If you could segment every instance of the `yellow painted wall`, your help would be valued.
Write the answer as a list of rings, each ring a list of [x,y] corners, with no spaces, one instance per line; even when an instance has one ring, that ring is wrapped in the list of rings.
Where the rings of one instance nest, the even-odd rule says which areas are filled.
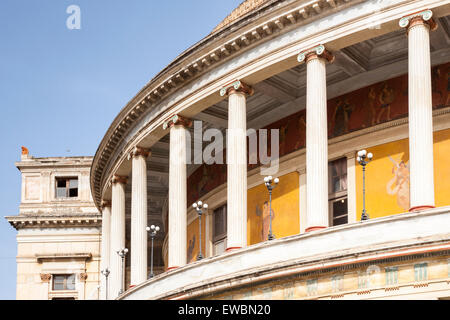
[[[405,212],[408,212],[410,206],[409,197],[409,139],[401,140],[373,147],[366,149],[374,154],[374,160],[368,164],[366,172],[366,210],[368,211],[370,218],[374,218],[392,215]],[[450,178],[450,168],[447,163],[450,156],[450,129],[439,131],[434,133],[434,166],[435,194],[436,206],[443,206],[450,205],[450,191],[448,179]],[[357,219],[360,219],[362,208],[362,167],[356,163],[357,216]]]
[[[297,171],[283,176],[279,177],[280,181],[278,186],[273,190],[272,203],[272,208],[274,217],[272,221],[273,234],[278,238],[294,235],[300,233],[299,216],[299,179]],[[247,241],[249,245],[261,242],[267,240],[266,236],[268,233],[269,217],[268,201],[269,203],[269,196],[266,185],[262,184],[248,190],[247,197]],[[266,217],[265,230],[263,237],[263,217]]]
[[[199,225],[198,218],[197,218],[187,226],[187,263],[196,261],[199,250]],[[205,233],[206,217],[204,214],[202,217],[202,254],[205,258]]]

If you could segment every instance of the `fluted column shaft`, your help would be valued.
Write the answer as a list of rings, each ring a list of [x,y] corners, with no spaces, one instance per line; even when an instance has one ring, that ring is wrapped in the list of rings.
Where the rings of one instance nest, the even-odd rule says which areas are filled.
[[[326,60],[315,54],[306,57],[307,71],[307,86],[306,109],[306,161],[307,199],[306,203],[307,209],[306,215],[307,225],[306,232],[328,227],[328,148],[327,125],[327,106],[326,83]]]
[[[170,129],[170,156],[169,179],[169,225],[168,252],[169,258],[168,265],[168,269],[172,269],[186,265],[187,255],[187,185],[186,162],[186,130],[184,126],[179,124],[173,124]]]
[[[246,98],[245,93],[233,89],[229,94],[227,145],[227,251],[244,247],[247,245],[247,165],[246,112]]]
[[[146,229],[147,223],[147,172],[146,159],[149,152],[141,148],[135,148],[132,153],[132,189],[131,212],[131,266],[130,285],[133,286],[144,282],[147,278],[147,233]]]
[[[123,279],[122,264],[121,257],[116,253],[125,247],[125,191],[126,179],[115,177],[112,184],[112,197],[111,220],[111,234],[110,268],[111,272],[109,277],[110,283],[109,281],[110,293],[108,296],[109,299],[114,299],[117,297],[122,286]]]
[[[110,235],[111,231],[111,204],[107,203],[102,206],[102,226],[101,249],[101,270],[110,269],[110,243],[111,239]],[[106,283],[107,279],[103,274],[100,274],[101,280],[100,299],[105,300],[108,295],[106,291],[107,287]]]
[[[409,109],[409,126],[410,178],[410,211],[414,211],[434,207],[435,203],[434,190],[433,147],[432,99],[431,74],[429,25],[419,17],[411,20],[408,29],[408,47],[409,52],[408,69],[409,74],[408,79],[409,93],[408,97]]]

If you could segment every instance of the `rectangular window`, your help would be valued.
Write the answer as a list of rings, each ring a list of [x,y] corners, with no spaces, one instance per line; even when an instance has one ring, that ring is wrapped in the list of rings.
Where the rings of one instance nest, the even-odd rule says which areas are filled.
[[[75,275],[73,274],[66,274],[62,275],[54,275],[52,276],[53,280],[53,287],[52,285],[53,290],[75,290]]]
[[[70,178],[56,178],[56,198],[74,198],[78,197],[78,178],[74,177]]]
[[[385,269],[386,281],[386,285],[394,285],[398,284],[398,267],[388,267],[386,268]]]
[[[331,277],[332,283],[332,292],[338,292],[343,290],[343,276],[341,275],[335,275]]]
[[[227,213],[226,208],[227,208],[226,204],[214,210],[213,215],[213,238],[214,256],[225,252],[226,248],[227,223]]]
[[[347,193],[347,158],[342,158],[329,162],[329,213],[330,225],[334,226],[348,223],[348,216]]]
[[[423,281],[427,280],[427,263],[420,263],[414,265],[415,281]]]

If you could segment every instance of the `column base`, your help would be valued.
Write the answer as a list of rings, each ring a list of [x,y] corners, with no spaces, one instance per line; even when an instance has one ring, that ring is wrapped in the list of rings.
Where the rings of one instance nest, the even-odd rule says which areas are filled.
[[[179,268],[178,266],[173,266],[175,267],[170,267],[165,270],[168,271],[169,271]]]
[[[409,211],[410,212],[416,212],[425,210],[435,208],[435,206],[429,205],[425,205],[421,206],[415,206],[410,208]]]
[[[311,226],[313,227],[309,227],[305,229],[305,232],[309,232],[319,230],[327,228],[323,226]]]
[[[226,249],[226,252],[228,252],[240,249],[243,247],[230,247]]]

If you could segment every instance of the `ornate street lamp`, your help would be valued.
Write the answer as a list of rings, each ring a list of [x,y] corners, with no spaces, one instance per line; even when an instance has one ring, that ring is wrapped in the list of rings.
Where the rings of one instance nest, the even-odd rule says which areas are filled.
[[[105,277],[105,300],[108,300],[108,277],[110,273],[110,272],[109,268],[105,268],[104,270],[101,270],[101,272]]]
[[[363,168],[363,208],[361,218],[362,222],[363,220],[367,220],[369,219],[369,215],[366,211],[365,206],[365,173],[366,165],[371,161],[373,157],[373,153],[367,153],[367,151],[366,150],[362,150],[357,153],[357,161]]]
[[[207,204],[202,202],[203,201],[197,201],[199,202],[192,204],[193,208],[195,208],[198,214],[199,218],[199,253],[197,257],[197,261],[203,259],[202,252],[202,248],[201,244],[202,240],[201,232],[202,226],[201,219],[202,215],[202,211],[203,207],[205,209],[209,208]]]
[[[150,227],[146,227],[146,229],[149,233],[150,231],[151,245],[151,267],[150,274],[149,278],[150,278],[154,277],[153,270],[153,255],[154,239],[157,233],[160,229],[160,227],[159,226],[151,225]]]
[[[120,295],[124,292],[125,272],[125,257],[128,252],[128,250],[127,248],[123,248],[122,250],[116,251],[119,256],[121,257],[122,265],[122,275],[121,288],[119,292],[119,296]]]
[[[264,178],[265,185],[267,188],[269,192],[269,206],[270,224],[269,231],[268,240],[272,240],[276,238],[275,237],[272,232],[272,211],[271,206],[272,194],[272,190],[277,186],[279,182],[279,178],[275,178],[274,180],[272,176],[268,176]],[[272,181],[273,179],[274,185],[272,185]]]

